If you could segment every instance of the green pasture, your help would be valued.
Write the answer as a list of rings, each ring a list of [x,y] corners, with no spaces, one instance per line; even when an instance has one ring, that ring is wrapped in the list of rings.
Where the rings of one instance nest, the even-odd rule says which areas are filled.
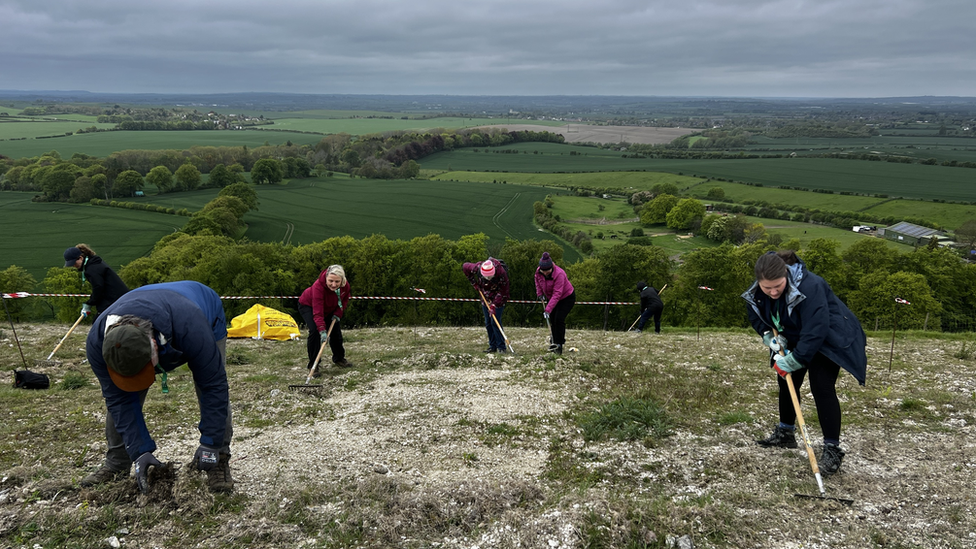
[[[626,171],[659,171],[699,177],[721,178],[770,186],[792,186],[904,197],[976,202],[976,173],[973,169],[923,165],[819,158],[726,159],[715,160],[622,158],[620,154],[591,148],[549,143],[522,143],[510,147],[524,152],[519,154],[497,154],[490,148],[458,150],[431,155],[422,161],[423,169],[475,171],[480,172],[519,172],[556,173]],[[573,150],[581,154],[570,155]]]
[[[840,153],[857,154],[874,153],[894,157],[905,157],[916,161],[934,158],[940,163],[945,160],[968,161],[976,161],[976,142],[971,138],[936,136],[934,131],[925,132],[909,130],[897,130],[906,133],[917,133],[917,135],[879,136],[868,138],[836,139],[820,138],[771,138],[763,136],[755,136],[750,144],[745,147],[747,151],[760,153],[765,151],[783,153],[795,152],[801,156],[813,156],[828,153]]]
[[[642,228],[646,236],[651,238],[653,244],[666,250],[669,255],[678,255],[699,247],[711,247],[719,244],[702,237],[690,237],[686,231],[677,232],[662,224],[645,227],[635,220],[632,207],[622,199],[605,199],[590,197],[568,196],[554,193],[552,213],[559,216],[561,223],[575,232],[582,231],[591,237],[595,250],[599,251],[627,240],[634,228]],[[780,234],[785,241],[796,237],[805,248],[813,239],[822,238],[837,240],[843,250],[861,239],[873,237],[848,230],[807,223],[766,219],[757,217],[744,216],[749,223],[762,223],[769,234]],[[909,250],[909,246],[888,241],[890,246],[903,252]]]
[[[289,141],[298,144],[316,144],[323,136],[270,130],[215,131],[116,131],[80,134],[50,139],[29,139],[21,141],[8,141],[0,142],[0,154],[15,158],[39,156],[51,150],[57,150],[63,158],[69,158],[76,152],[98,157],[106,157],[114,152],[133,149],[151,150],[162,149],[187,149],[193,146],[240,146],[257,147],[266,143],[279,144]],[[78,130],[76,126],[70,131]]]
[[[631,193],[641,190],[648,190],[661,183],[672,183],[683,189],[700,183],[701,179],[662,172],[603,172],[558,174],[548,173],[521,173],[509,172],[502,174],[491,172],[473,172],[454,171],[439,174],[433,178],[439,180],[455,180],[462,181],[503,182],[530,185],[568,187],[582,186],[592,188],[602,188],[615,189],[624,194]]]
[[[113,128],[115,124],[99,124],[92,121],[85,121],[54,119],[19,118],[11,119],[0,117],[0,154],[8,148],[7,140],[24,138],[31,139],[42,138],[46,136],[61,136],[69,132],[76,132],[80,129],[95,126],[101,129]],[[42,142],[53,142],[53,139],[49,140],[41,139]]]
[[[246,214],[245,219],[249,226],[246,236],[252,240],[267,242],[284,241],[296,245],[312,243],[336,236],[349,235],[359,239],[373,234],[383,234],[392,239],[408,239],[434,233],[453,240],[465,235],[482,232],[498,243],[510,238],[521,240],[549,238],[532,224],[532,204],[545,198],[546,190],[538,187],[482,183],[459,183],[417,180],[373,180],[325,177],[289,181],[286,185],[256,187],[260,202],[259,211]],[[569,261],[576,261],[579,255],[568,248],[564,254]]]
[[[789,204],[797,206],[833,211],[857,211],[869,208],[886,200],[882,198],[835,194],[817,193],[810,191],[801,191],[755,186],[712,180],[707,180],[684,191],[687,195],[697,198],[705,202],[709,201],[706,196],[712,188],[722,188],[725,192],[724,202],[742,203],[746,201],[765,201],[771,204]]]
[[[0,192],[0,209],[4,238],[0,239],[0,257],[4,258],[0,270],[15,265],[25,268],[40,282],[49,268],[63,265],[63,253],[66,248],[81,242],[87,243],[115,269],[147,253],[160,238],[181,228],[189,218],[159,213],[79,204],[55,203],[31,203],[34,193],[18,192]]]
[[[767,219],[749,216],[745,216],[749,223],[762,223],[768,234],[778,234],[783,236],[784,241],[794,238],[799,239],[802,248],[806,248],[812,240],[819,238],[831,239],[840,242],[842,251],[863,238],[875,238],[877,237],[859,233],[855,233],[851,230],[831,227],[809,223]],[[902,252],[910,251],[913,247],[891,241],[885,240],[889,246]]]
[[[955,204],[908,200],[898,200],[881,203],[864,211],[881,216],[896,216],[907,215],[937,222],[952,231],[966,221],[976,219],[976,205],[968,204]]]
[[[326,134],[345,133],[353,135],[362,135],[380,133],[391,131],[414,131],[423,132],[439,128],[456,129],[490,125],[503,127],[507,125],[527,123],[525,121],[500,118],[439,117],[426,119],[412,118],[402,118],[407,115],[397,115],[393,118],[372,118],[348,116],[341,118],[330,116],[341,111],[322,111],[323,116],[315,116],[321,111],[303,111],[296,113],[283,113],[272,117],[275,123],[271,128],[315,132]],[[550,122],[546,124],[543,120],[542,125],[557,126],[566,124],[561,122]],[[384,116],[391,116],[388,112]]]
[[[623,199],[618,198],[612,199],[607,199],[596,197],[563,196],[559,193],[552,193],[553,199],[552,215],[558,215],[563,222],[580,221],[593,223],[614,224],[635,219],[637,217],[632,206]]]

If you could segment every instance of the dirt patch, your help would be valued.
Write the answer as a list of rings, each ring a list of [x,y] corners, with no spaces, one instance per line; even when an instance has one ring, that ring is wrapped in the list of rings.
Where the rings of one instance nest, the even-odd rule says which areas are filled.
[[[622,142],[646,144],[666,144],[677,138],[700,130],[685,128],[654,127],[618,126],[603,126],[580,124],[569,124],[565,126],[550,126],[527,124],[508,124],[496,126],[484,126],[480,128],[497,128],[502,127],[510,131],[532,131],[537,132],[546,131],[564,136],[567,143],[618,143]]]

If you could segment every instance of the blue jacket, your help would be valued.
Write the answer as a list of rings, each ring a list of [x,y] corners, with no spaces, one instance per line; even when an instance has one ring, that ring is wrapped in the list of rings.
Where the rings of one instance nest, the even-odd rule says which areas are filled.
[[[827,283],[819,276],[807,270],[804,262],[788,267],[787,288],[778,300],[772,300],[759,289],[758,280],[741,296],[746,300],[749,319],[755,330],[761,335],[773,328],[771,317],[772,307],[780,306],[781,334],[788,340],[788,348],[801,365],[808,366],[816,354],[820,353],[853,375],[862,386],[865,382],[867,361],[865,349],[866,345],[866,336],[857,318],[833,292]]]
[[[159,357],[158,370],[170,371],[186,363],[192,374],[199,400],[201,419],[198,427],[201,433],[200,443],[215,447],[223,445],[229,402],[228,384],[225,367],[216,342],[227,336],[225,316],[219,296],[209,287],[192,280],[143,286],[130,291],[99,315],[89,332],[86,346],[87,356],[93,372],[99,380],[107,408],[125,444],[128,455],[134,460],[143,453],[155,451],[156,446],[148,431],[142,411],[142,392],[127,392],[120,389],[112,382],[102,355],[102,346],[107,322],[111,326],[121,315],[132,315],[152,321]]]

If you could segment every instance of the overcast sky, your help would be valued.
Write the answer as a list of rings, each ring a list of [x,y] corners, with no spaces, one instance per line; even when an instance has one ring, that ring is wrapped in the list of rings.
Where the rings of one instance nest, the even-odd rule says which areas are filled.
[[[85,90],[99,92],[268,92],[374,94],[528,95],[665,95],[791,97],[884,97],[918,95],[976,95],[976,0],[191,0],[0,0],[0,90]]]

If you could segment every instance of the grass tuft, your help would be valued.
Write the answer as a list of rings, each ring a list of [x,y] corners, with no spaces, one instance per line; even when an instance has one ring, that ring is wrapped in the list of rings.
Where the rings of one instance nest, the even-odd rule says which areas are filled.
[[[583,432],[584,439],[588,441],[596,441],[609,438],[625,441],[630,441],[648,438],[659,439],[670,435],[671,423],[664,409],[651,399],[641,399],[629,397],[622,397],[600,407],[597,411],[580,416],[577,421]]]

